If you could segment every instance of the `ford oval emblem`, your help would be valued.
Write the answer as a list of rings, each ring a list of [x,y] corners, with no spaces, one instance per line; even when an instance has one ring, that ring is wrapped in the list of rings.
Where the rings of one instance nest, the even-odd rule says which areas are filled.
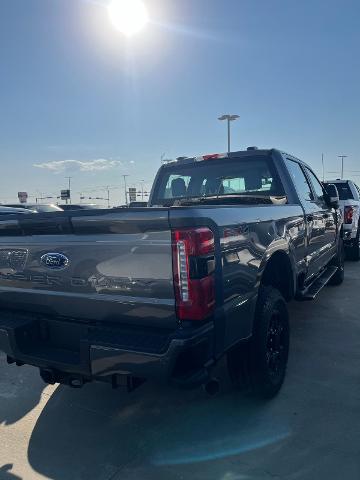
[[[60,253],[47,253],[41,256],[41,263],[47,268],[55,270],[59,270],[64,269],[69,265],[69,259],[64,255]]]

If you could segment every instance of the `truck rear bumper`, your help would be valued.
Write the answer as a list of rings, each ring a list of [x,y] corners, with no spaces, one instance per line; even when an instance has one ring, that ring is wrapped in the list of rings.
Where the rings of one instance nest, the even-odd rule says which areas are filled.
[[[115,385],[122,385],[127,378],[153,379],[164,382],[173,382],[188,386],[199,384],[206,380],[207,368],[211,365],[213,358],[213,321],[196,328],[191,326],[173,331],[146,329],[141,330],[123,326],[110,328],[94,326],[67,321],[53,320],[10,312],[6,313],[0,312],[0,350],[6,353],[10,362],[33,365],[40,368],[43,378],[49,379],[49,383],[57,382],[70,384],[75,379],[77,383],[84,383],[95,380],[107,381]]]

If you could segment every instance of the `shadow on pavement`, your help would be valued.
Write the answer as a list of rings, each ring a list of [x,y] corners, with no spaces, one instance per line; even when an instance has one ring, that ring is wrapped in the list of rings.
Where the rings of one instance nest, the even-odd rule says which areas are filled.
[[[12,467],[13,469],[13,464],[7,464],[1,467],[0,468],[0,480],[22,480],[21,477],[11,473]]]
[[[39,376],[37,369],[30,367],[19,367],[7,365],[6,359],[5,355],[0,355],[0,399],[1,403],[0,416],[0,424],[10,425],[18,421],[38,405],[43,390],[46,386]]]
[[[210,398],[201,391],[182,391],[147,384],[130,395],[117,391],[112,391],[105,385],[95,384],[86,386],[83,390],[75,391],[62,386],[57,389],[46,405],[36,425],[29,443],[29,462],[36,471],[55,480],[67,478],[107,480],[111,478],[125,478],[125,472],[121,473],[126,467],[126,478],[149,478],[150,472],[158,479],[168,469],[181,471],[187,464],[198,464],[205,461],[227,459],[231,456],[250,451],[269,445],[275,445],[290,434],[288,422],[273,414],[273,403],[257,403],[238,394],[226,392],[214,398]]]

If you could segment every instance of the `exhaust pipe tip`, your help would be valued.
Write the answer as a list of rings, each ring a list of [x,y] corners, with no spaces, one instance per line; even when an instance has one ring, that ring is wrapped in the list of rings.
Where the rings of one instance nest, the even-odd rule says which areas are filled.
[[[68,381],[70,387],[75,388],[82,388],[84,385],[84,379],[81,377],[70,377]]]
[[[218,380],[219,379],[213,378],[208,381],[208,382],[204,384],[204,389],[206,393],[210,396],[214,396],[218,394],[220,390],[220,384]]]

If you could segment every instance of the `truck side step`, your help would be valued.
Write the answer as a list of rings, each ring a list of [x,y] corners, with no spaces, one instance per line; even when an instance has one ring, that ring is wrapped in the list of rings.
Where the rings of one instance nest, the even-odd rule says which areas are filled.
[[[338,268],[335,266],[328,266],[320,276],[316,278],[314,282],[305,289],[298,294],[298,300],[307,301],[315,299],[318,294],[329,281],[336,272]]]

